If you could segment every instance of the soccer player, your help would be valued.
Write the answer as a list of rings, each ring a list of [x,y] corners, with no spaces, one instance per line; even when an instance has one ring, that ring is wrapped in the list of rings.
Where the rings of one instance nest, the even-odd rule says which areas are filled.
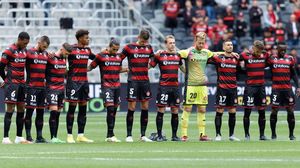
[[[66,60],[67,56],[71,53],[73,48],[70,44],[66,43],[64,43],[60,49],[56,52],[52,58],[48,58],[48,60],[46,68],[46,73],[47,75],[46,80],[47,86],[46,84],[47,92],[47,104],[50,112],[49,125],[51,138],[50,142],[53,143],[65,143],[65,141],[63,141],[57,138],[57,134],[59,125],[59,122],[60,112],[63,107],[64,93],[65,86],[64,82],[66,74]]]
[[[265,90],[265,85],[264,87],[265,81],[264,77],[265,75],[264,68],[266,67],[266,63],[268,55],[267,53],[263,53],[264,45],[262,41],[256,40],[253,44],[253,50],[248,52],[241,53],[240,62],[246,71],[247,77],[246,86],[243,97],[244,113],[243,121],[245,134],[245,139],[250,141],[249,125],[250,127],[250,115],[253,107],[257,107],[259,116],[258,119],[259,131],[260,133],[259,140],[267,140],[264,134],[266,120],[265,117],[266,95]]]
[[[267,62],[271,69],[272,75],[272,94],[271,98],[272,102],[272,109],[270,119],[270,123],[272,134],[272,139],[275,140],[277,139],[276,129],[277,117],[278,111],[280,107],[285,107],[287,114],[287,120],[289,128],[289,140],[295,140],[294,132],[295,122],[294,110],[295,98],[290,80],[293,79],[296,87],[296,95],[299,96],[300,94],[300,90],[299,86],[298,79],[295,68],[295,58],[292,56],[286,54],[287,47],[285,43],[279,43],[277,48],[278,52],[278,55],[272,55],[269,57]]]
[[[67,75],[66,96],[66,101],[69,102],[69,107],[66,118],[67,128],[67,134],[68,132],[67,141],[69,143],[75,143],[72,133],[74,119],[74,115],[77,104],[79,104],[79,110],[77,118],[78,131],[78,135],[76,141],[79,142],[83,142],[92,143],[93,141],[84,136],[84,129],[86,124],[86,120],[87,102],[89,98],[88,96],[89,92],[89,86],[87,78],[87,69],[88,59],[94,59],[94,55],[89,47],[88,48],[89,42],[89,31],[81,29],[76,32],[75,38],[76,37],[78,43],[73,46],[73,50],[68,57],[68,61],[67,65],[69,66]]]
[[[120,103],[120,86],[121,88],[120,79],[120,75],[119,77],[120,72],[126,72],[128,68],[122,68],[122,60],[119,53],[117,53],[120,47],[120,43],[116,38],[112,38],[107,49],[96,55],[96,57],[93,61],[88,67],[89,71],[99,66],[101,75],[102,93],[104,101],[104,105],[107,109],[107,114],[106,118],[107,126],[107,136],[105,140],[107,142],[122,142],[116,138],[114,133],[115,119],[117,110]]]
[[[217,105],[215,120],[216,136],[215,141],[222,141],[221,133],[222,117],[224,110],[224,108],[228,108],[229,114],[229,118],[228,122],[229,128],[229,141],[241,141],[234,136],[234,131],[236,119],[237,92],[237,77],[236,79],[237,72],[237,68],[239,64],[239,58],[232,55],[233,47],[233,43],[229,40],[223,41],[223,49],[225,53],[218,56],[212,56],[207,62],[215,64],[217,73],[218,74],[216,102],[216,107]]]
[[[207,64],[207,60],[215,54],[209,50],[204,48],[206,40],[206,33],[202,32],[198,32],[195,37],[195,46],[188,49],[179,51],[180,56],[184,59],[186,71],[185,76],[185,86],[184,90],[183,111],[181,118],[181,135],[182,133],[181,141],[187,141],[188,139],[187,131],[189,119],[190,113],[191,115],[193,105],[197,105],[197,123],[199,131],[199,141],[207,141],[211,140],[205,133],[205,118],[206,106],[208,103],[208,95],[207,84],[208,80],[205,74],[205,69]]]
[[[177,137],[178,121],[178,111],[180,103],[180,97],[178,79],[178,70],[182,64],[182,61],[180,56],[176,51],[175,41],[175,37],[171,35],[167,35],[165,39],[166,51],[161,51],[155,55],[154,59],[150,63],[151,66],[154,67],[158,64],[160,69],[160,80],[158,92],[156,100],[156,103],[158,107],[158,110],[156,118],[157,136],[155,140],[159,142],[164,141],[162,134],[163,120],[164,113],[167,106],[171,107],[171,111],[172,115],[171,119],[172,135],[172,141],[180,141],[180,138]]]
[[[126,142],[133,142],[132,133],[132,128],[135,108],[138,101],[141,102],[141,109],[140,126],[141,136],[140,140],[144,142],[153,142],[145,136],[148,122],[148,112],[149,100],[151,97],[151,92],[149,79],[148,74],[148,67],[150,59],[154,56],[152,46],[148,42],[150,37],[150,33],[144,29],[140,31],[137,42],[128,44],[123,48],[121,56],[123,60],[127,56],[129,69],[128,80],[127,96],[128,102],[128,112],[126,118],[127,133]]]
[[[4,87],[5,91],[5,95],[6,111],[4,118],[4,136],[2,142],[4,144],[10,144],[12,143],[9,137],[9,132],[11,123],[11,119],[16,106],[17,107],[16,124],[17,132],[16,130],[16,135],[15,143],[19,143],[26,144],[31,143],[25,139],[22,135],[23,128],[24,122],[23,123],[24,113],[25,91],[25,81],[24,72],[27,52],[26,48],[29,42],[30,38],[29,34],[26,32],[19,33],[17,42],[9,46],[2,54],[0,65],[0,75],[5,82]],[[7,72],[5,75],[5,68]]]
[[[38,39],[36,46],[32,48],[27,51],[26,64],[26,111],[25,120],[26,140],[33,142],[33,139],[31,135],[32,115],[36,108],[36,114],[35,123],[37,136],[35,142],[38,143],[45,143],[47,142],[44,137],[43,139],[42,132],[44,120],[44,109],[46,105],[45,102],[46,95],[45,84],[45,76],[46,66],[48,58],[48,53],[46,50],[50,44],[50,40],[49,40],[48,36],[43,36]]]

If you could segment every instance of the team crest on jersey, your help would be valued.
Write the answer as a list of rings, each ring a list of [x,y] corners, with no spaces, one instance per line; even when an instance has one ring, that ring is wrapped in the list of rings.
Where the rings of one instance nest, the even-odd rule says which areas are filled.
[[[237,103],[237,99],[234,99],[234,103]]]
[[[147,52],[149,50],[147,46],[145,49]]]
[[[150,91],[147,91],[146,94],[148,96],[150,96]]]
[[[135,47],[135,50],[138,50],[138,47]]]
[[[180,99],[178,97],[176,100],[176,103],[180,103]]]
[[[293,102],[293,98],[291,96],[289,99],[289,102]]]
[[[266,99],[264,99],[266,98],[262,99],[262,103],[266,103]]]

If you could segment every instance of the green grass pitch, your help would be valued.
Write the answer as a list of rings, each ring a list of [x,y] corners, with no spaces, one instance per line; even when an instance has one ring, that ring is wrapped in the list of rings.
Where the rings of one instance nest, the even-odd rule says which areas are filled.
[[[92,144],[60,144],[0,145],[0,168],[7,168],[13,167],[32,168],[38,167],[47,168],[73,168],[98,167],[143,168],[170,167],[168,168],[215,167],[231,167],[229,168],[248,167],[254,168],[259,167],[273,167],[271,168],[293,167],[298,168],[300,164],[300,144],[299,140],[292,142],[288,140],[288,130],[285,112],[280,112],[277,127],[278,140],[262,142],[258,141],[257,113],[253,113],[251,117],[251,142],[244,141],[244,136],[242,122],[242,113],[238,112],[235,135],[243,140],[240,142],[232,142],[228,141],[228,128],[227,123],[228,117],[227,113],[223,115],[223,121],[222,132],[224,141],[220,142],[198,142],[198,132],[196,124],[196,115],[192,114],[190,118],[189,131],[190,142],[163,142],[143,143],[138,141],[139,135],[139,113],[135,113],[135,121],[133,129],[134,143],[124,143],[126,132],[125,113],[117,113],[115,135],[124,142],[119,143],[108,143],[104,142],[106,132],[105,113],[88,114],[88,120],[85,135],[96,142]],[[210,137],[214,137],[215,133],[214,124],[214,113],[207,113],[207,133]],[[65,114],[62,114],[60,120],[59,138],[66,140],[66,135]],[[171,131],[170,124],[170,114],[166,113],[164,117],[164,130],[169,140]],[[155,113],[150,113],[147,134],[155,131]],[[44,137],[49,139],[48,115],[45,115]],[[13,141],[15,137],[15,115],[14,115],[10,134]],[[270,138],[269,114],[267,114],[266,136]],[[296,124],[295,135],[300,138],[299,119]],[[1,122],[0,129],[1,135],[3,132],[3,115],[1,115],[0,120]],[[32,133],[35,136],[35,128],[33,124]],[[77,131],[76,121],[73,132]],[[296,119],[300,116],[297,112]],[[178,133],[180,136],[180,127]]]

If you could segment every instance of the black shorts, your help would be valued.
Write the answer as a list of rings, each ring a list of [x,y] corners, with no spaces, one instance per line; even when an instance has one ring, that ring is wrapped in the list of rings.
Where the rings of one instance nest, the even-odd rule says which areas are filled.
[[[265,86],[246,86],[244,93],[243,100],[243,105],[246,107],[262,107],[266,106],[266,97]]]
[[[118,106],[120,103],[121,102],[120,97],[120,88],[108,88],[102,87],[102,97],[104,101],[104,105],[105,107],[112,106]]]
[[[25,101],[25,92],[26,94],[25,85],[23,84],[7,84],[7,82],[4,86],[5,92],[5,103],[11,103],[15,104],[24,103]]]
[[[127,94],[127,100],[130,101],[145,101],[149,100],[152,96],[151,95],[150,82],[136,82],[128,81]]]
[[[48,107],[51,106],[56,106],[60,109],[61,108],[63,108],[64,104],[64,90],[58,90],[48,89],[47,92],[47,103]]]
[[[237,91],[236,87],[235,89],[229,89],[217,88],[216,101],[216,106],[219,107],[229,107],[229,108],[237,106]]]
[[[285,107],[294,106],[295,102],[295,97],[293,92],[292,89],[288,90],[277,90],[273,89],[272,92],[271,100],[272,102],[272,106],[275,107]]]
[[[180,97],[179,88],[177,87],[170,87],[160,86],[158,90],[156,101],[157,106],[160,107],[167,107],[165,106],[172,107],[179,107],[180,103]]]
[[[45,88],[29,87],[29,85],[26,89],[26,108],[45,108],[46,106],[46,90]]]
[[[87,82],[83,83],[68,81],[66,87],[66,101],[69,102],[85,102],[89,100],[89,84]]]

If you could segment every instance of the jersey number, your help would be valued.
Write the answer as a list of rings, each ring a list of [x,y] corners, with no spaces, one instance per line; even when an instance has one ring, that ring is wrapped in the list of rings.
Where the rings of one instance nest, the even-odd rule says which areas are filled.
[[[51,94],[51,100],[53,101],[57,101],[58,99],[58,95]]]
[[[190,93],[190,99],[196,99],[197,97],[197,93]]]
[[[276,102],[277,98],[277,95],[273,95],[273,97],[272,101],[275,102]]]
[[[11,93],[11,97],[15,97],[16,96],[15,93],[17,91],[14,91]]]
[[[76,91],[73,89],[71,91],[71,96],[73,96],[74,95]]]
[[[167,101],[168,99],[168,94],[161,94],[161,101]]]
[[[226,96],[219,96],[219,101],[220,103],[224,103],[226,100]]]
[[[131,95],[135,94],[134,93],[134,88],[130,88],[129,93]]]
[[[31,101],[36,102],[36,95],[30,95],[31,97]]]
[[[109,99],[110,97],[110,96],[109,92],[104,93],[106,94],[106,98]]]
[[[250,104],[254,102],[254,97],[252,97],[248,96],[247,103],[251,103]]]

